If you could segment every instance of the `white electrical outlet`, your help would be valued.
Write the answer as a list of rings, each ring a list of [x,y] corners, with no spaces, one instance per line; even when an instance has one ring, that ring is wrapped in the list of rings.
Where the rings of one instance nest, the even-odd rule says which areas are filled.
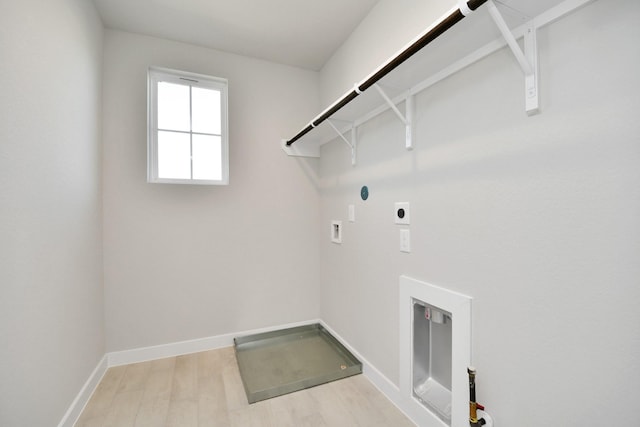
[[[349,204],[351,205],[348,205],[348,213],[349,221],[351,222],[355,222],[355,207],[353,204]]]
[[[395,223],[403,225],[410,225],[410,206],[409,202],[395,202],[394,213]]]

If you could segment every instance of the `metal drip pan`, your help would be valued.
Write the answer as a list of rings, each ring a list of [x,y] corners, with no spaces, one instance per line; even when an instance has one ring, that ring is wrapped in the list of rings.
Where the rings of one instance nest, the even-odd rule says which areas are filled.
[[[318,324],[311,325],[234,338],[236,356],[242,380],[249,403],[260,401],[362,373],[362,364],[324,328]]]

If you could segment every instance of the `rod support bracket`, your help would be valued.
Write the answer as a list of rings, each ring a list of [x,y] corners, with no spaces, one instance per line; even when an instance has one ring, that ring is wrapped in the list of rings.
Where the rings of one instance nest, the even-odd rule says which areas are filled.
[[[458,0],[458,4],[460,12],[466,17],[472,13],[472,11],[469,7],[467,3],[467,0]]]
[[[511,50],[522,70],[525,77],[525,109],[528,115],[539,113],[537,58],[538,56],[536,38],[536,28],[533,20],[530,20],[527,25],[527,30],[524,36],[524,52],[506,23],[502,15],[492,0],[487,0],[487,6],[489,13]]]
[[[414,118],[414,95],[410,94],[405,98],[405,105],[406,111],[403,115],[393,101],[377,83],[373,85],[385,101],[404,125],[405,125],[405,148],[408,150],[413,150],[414,130],[413,122]]]
[[[527,23],[527,28],[524,37],[524,50],[525,56],[530,64],[532,73],[525,76],[525,84],[526,96],[525,107],[527,114],[532,115],[539,112],[539,96],[538,73],[538,60],[537,37],[535,22],[532,20]]]
[[[297,157],[301,157],[320,158],[320,148],[318,143],[316,142],[309,141],[304,144],[294,144],[287,146],[287,140],[282,138],[281,143],[281,147],[286,154],[290,156]]]
[[[350,122],[351,140],[350,142],[332,121],[336,119],[327,119],[327,122],[330,126],[337,134],[346,145],[350,148],[351,152],[351,160],[352,166],[355,166],[357,162],[357,128],[354,123]]]

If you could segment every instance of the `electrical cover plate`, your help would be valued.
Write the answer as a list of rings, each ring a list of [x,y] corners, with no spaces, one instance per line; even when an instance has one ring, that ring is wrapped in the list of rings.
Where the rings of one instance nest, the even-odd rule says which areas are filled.
[[[409,253],[411,252],[410,241],[410,231],[407,229],[401,229],[400,232],[400,251],[405,253]]]
[[[410,225],[410,206],[409,202],[397,202],[395,204],[394,213],[395,223],[403,225]]]

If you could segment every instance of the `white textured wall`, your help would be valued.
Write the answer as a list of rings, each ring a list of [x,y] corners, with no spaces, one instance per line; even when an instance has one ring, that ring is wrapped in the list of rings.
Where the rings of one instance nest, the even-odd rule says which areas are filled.
[[[80,0],[37,1],[25,0],[16,2],[1,0],[0,5],[0,406],[0,426],[52,426],[59,422],[104,353],[101,223],[101,167],[100,124],[102,49],[102,24],[91,2]]]
[[[379,66],[385,62],[406,45],[415,39],[425,28],[425,23],[430,23],[435,21],[457,4],[456,0],[381,0],[376,5],[350,36],[323,67],[320,74],[321,88],[321,99],[323,107],[330,104],[346,92],[352,90],[355,84],[360,82]]]
[[[280,150],[279,141],[297,131],[292,126],[305,120],[318,110],[318,73],[160,39],[107,30],[105,39],[104,106],[104,248],[107,350],[114,351],[168,343],[317,318],[319,311],[318,291],[319,263],[317,232],[319,205],[318,193],[307,173],[314,175],[313,162],[291,160]],[[152,65],[208,74],[229,79],[230,155],[230,186],[199,186],[146,184],[146,69]]]
[[[510,52],[504,49],[417,96],[417,140],[414,152],[404,151],[403,127],[390,111],[361,127],[359,134],[358,165],[352,168],[346,146],[338,142],[325,145],[321,162],[321,317],[391,380],[398,382],[398,276],[404,274],[473,296],[473,362],[478,370],[478,396],[500,425],[517,427],[602,425],[628,426],[637,424],[638,381],[640,377],[640,195],[640,98],[639,3],[633,0],[600,0],[539,31],[541,114],[530,118],[524,114],[523,78]],[[393,202],[411,201],[411,254],[399,253],[399,227],[393,224]],[[327,230],[331,219],[344,221],[343,245],[330,244]],[[357,223],[347,222],[347,204],[355,203]],[[370,197],[366,203],[358,199],[361,185],[369,185]]]

